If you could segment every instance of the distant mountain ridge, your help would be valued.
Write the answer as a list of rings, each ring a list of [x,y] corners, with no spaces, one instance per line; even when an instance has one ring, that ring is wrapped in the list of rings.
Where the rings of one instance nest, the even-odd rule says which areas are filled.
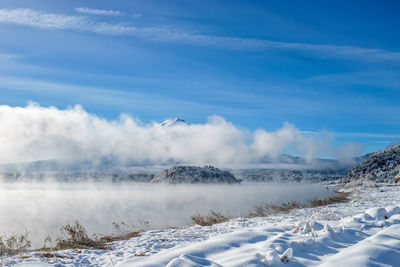
[[[90,179],[95,180],[130,181],[148,182],[158,173],[162,170],[171,166],[186,164],[182,162],[168,161],[161,165],[155,165],[150,162],[121,162],[113,158],[106,158],[94,161],[74,161],[66,162],[55,160],[48,160],[15,164],[6,164],[0,165],[0,176],[7,177],[11,180],[26,179],[41,179],[41,177],[53,177],[59,180],[81,180]],[[303,181],[318,182],[342,179],[355,165],[359,164],[367,158],[370,154],[355,158],[350,162],[344,163],[338,160],[332,159],[315,159],[310,164],[303,158],[283,154],[275,158],[265,158],[260,164],[252,167],[231,169],[230,170],[238,179],[255,182],[270,181]]]
[[[171,118],[173,119],[169,119],[161,123],[161,126],[168,127],[170,127],[180,125],[191,125],[185,121],[185,120],[177,118]]]

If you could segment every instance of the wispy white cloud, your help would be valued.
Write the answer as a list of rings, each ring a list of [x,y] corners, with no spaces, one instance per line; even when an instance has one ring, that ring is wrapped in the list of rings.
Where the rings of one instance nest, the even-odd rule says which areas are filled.
[[[37,11],[30,9],[0,9],[0,23],[4,23],[20,25],[27,26],[44,29],[77,29],[82,28],[86,25],[90,24],[89,20],[85,17],[79,16],[70,16],[57,14],[45,13]]]
[[[139,18],[143,15],[140,13],[135,13],[131,15],[133,16],[131,17],[135,18]]]
[[[85,7],[79,7],[75,8],[76,12],[86,14],[94,15],[113,16],[122,16],[123,14],[123,12],[116,10],[108,10],[96,9],[92,9]]]
[[[311,54],[311,55],[322,58],[349,59],[367,61],[382,61],[399,63],[400,59],[400,52],[394,51],[395,52],[376,49],[372,49],[341,45],[298,43],[293,43],[250,38],[245,38],[218,36],[214,36],[206,34],[200,34],[187,32],[166,27],[138,27],[130,25],[95,21],[85,16],[74,16],[59,14],[45,13],[40,11],[29,9],[0,9],[0,23],[4,23],[28,26],[43,29],[57,30],[57,29],[86,31],[109,35],[125,35],[132,36],[149,41],[158,42],[181,43],[202,46],[206,46],[219,47],[227,49],[248,50],[288,50]]]
[[[400,139],[400,134],[393,134],[375,133],[366,133],[354,132],[351,132],[347,133],[336,133],[337,136],[354,137],[373,138],[387,138]]]

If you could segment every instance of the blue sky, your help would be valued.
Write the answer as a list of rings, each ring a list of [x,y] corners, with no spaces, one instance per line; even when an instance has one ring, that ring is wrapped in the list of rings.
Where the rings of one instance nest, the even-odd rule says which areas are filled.
[[[148,0],[88,1],[45,1],[1,0],[0,5],[0,105],[25,106],[30,100],[45,106],[53,105],[60,108],[81,104],[87,111],[109,119],[114,119],[124,112],[145,121],[160,121],[173,117],[179,117],[193,123],[203,123],[209,115],[217,114],[241,127],[253,130],[260,128],[271,130],[279,129],[284,122],[292,123],[307,134],[324,131],[332,132],[335,136],[334,144],[359,143],[364,145],[363,153],[377,150],[400,140],[400,37],[398,33],[400,5],[397,1],[155,1]]]

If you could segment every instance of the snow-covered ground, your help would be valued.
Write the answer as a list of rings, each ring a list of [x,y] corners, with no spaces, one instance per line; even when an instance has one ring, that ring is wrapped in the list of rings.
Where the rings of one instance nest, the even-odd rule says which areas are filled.
[[[39,257],[38,251],[25,254],[23,259],[19,256],[3,258],[2,263],[6,266],[45,266],[49,265],[64,266],[178,266],[321,266],[400,266],[400,186],[385,186],[377,188],[358,188],[351,202],[320,207],[297,210],[290,213],[271,216],[267,218],[235,219],[228,222],[206,227],[195,226],[179,229],[154,230],[145,232],[139,237],[124,241],[114,242],[111,250],[70,250],[53,252],[64,258],[50,258]],[[288,262],[281,262],[284,257]]]

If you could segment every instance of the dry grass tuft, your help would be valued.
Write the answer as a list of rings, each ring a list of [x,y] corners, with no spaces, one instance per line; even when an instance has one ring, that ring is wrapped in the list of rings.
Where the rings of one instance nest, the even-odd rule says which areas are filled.
[[[220,213],[213,211],[212,212],[211,210],[210,215],[205,216],[198,214],[191,216],[192,221],[196,224],[203,226],[209,226],[215,224],[221,223],[227,221],[231,219],[229,216],[225,216]]]
[[[256,207],[255,211],[251,213],[247,216],[251,218],[254,217],[265,217],[272,214],[285,213],[289,213],[291,210],[298,209],[306,207],[306,206],[300,204],[300,203],[293,201],[289,201],[291,202],[284,203],[280,205],[274,204],[267,204],[263,206],[260,206]]]
[[[339,191],[335,191],[335,195],[325,199],[312,200],[309,204],[303,205],[297,202],[293,201],[285,203],[281,205],[271,204],[256,207],[255,211],[251,213],[247,216],[251,218],[256,217],[266,217],[270,215],[282,213],[288,213],[293,210],[304,208],[311,208],[320,206],[324,206],[336,203],[345,203],[351,200],[349,197],[356,191],[356,190],[343,192]]]
[[[268,208],[274,213],[287,213],[291,211],[291,210],[298,209],[306,207],[295,201],[291,201],[280,205],[276,205],[272,204],[268,205]]]
[[[182,229],[185,227],[179,226],[171,226],[169,225],[165,228],[168,229],[172,229],[175,230]]]
[[[119,235],[111,235],[103,236],[95,240],[97,241],[104,244],[112,242],[117,241],[127,240],[132,238],[137,237],[141,235],[141,232],[139,231],[135,231],[137,232],[131,232]]]
[[[19,258],[23,259],[28,259],[32,257],[31,255],[24,255]]]
[[[148,256],[144,253],[137,253],[139,254],[134,254],[134,256],[141,256],[139,257]]]
[[[68,259],[66,258],[70,259],[73,259],[73,257],[69,256],[62,255],[54,253],[44,252],[46,253],[36,254],[36,256],[48,258],[55,258]]]
[[[77,249],[77,253],[82,253],[81,249],[109,249],[111,248],[107,245],[112,242],[117,241],[127,240],[141,235],[141,231],[130,232],[121,228],[124,226],[128,226],[124,223],[118,224],[114,222],[113,225],[118,232],[117,234],[107,235],[101,236],[99,237],[95,235],[91,238],[89,237],[85,228],[76,220],[73,224],[69,223],[66,225],[61,227],[60,229],[62,237],[56,239],[56,243],[54,247],[46,245],[51,242],[51,237],[46,237],[43,248],[36,250],[39,251],[44,251],[48,252],[52,250]]]
[[[101,236],[95,239],[98,241],[102,243],[110,243],[110,242],[126,240],[136,237],[140,236],[142,231],[144,231],[145,230],[134,231],[130,231],[130,227],[124,222],[116,223],[118,222],[113,222],[112,225],[116,232],[116,234]]]
[[[313,200],[311,201],[309,206],[311,207],[315,207],[324,206],[336,203],[345,203],[350,201],[350,200],[349,196],[354,192],[341,192],[335,191],[336,195],[330,197],[325,199],[315,200]]]
[[[85,228],[76,220],[73,225],[69,223],[66,225],[61,227],[60,229],[63,236],[62,238],[58,238],[55,248],[56,250],[69,249],[87,249],[91,248],[100,249],[107,249],[107,246],[103,243],[93,239],[89,238]]]
[[[11,255],[21,254],[25,252],[30,250],[31,246],[31,241],[30,241],[28,233],[24,233],[26,234],[6,236],[0,236],[0,256],[6,255],[10,256]]]
[[[290,201],[279,205],[275,204],[267,204],[263,206],[259,206],[252,212],[248,214],[247,218],[262,217],[266,217],[275,214],[288,213],[294,210],[305,208],[311,208],[320,206],[324,206],[336,203],[344,203],[350,201],[350,196],[356,191],[354,190],[350,191],[343,192],[339,191],[335,191],[335,195],[325,199],[312,200],[307,204],[303,205],[295,201]],[[203,226],[209,226],[215,224],[224,222],[230,220],[232,218],[213,211],[211,211],[210,215],[205,216],[198,214],[191,216],[192,221],[197,224]]]

